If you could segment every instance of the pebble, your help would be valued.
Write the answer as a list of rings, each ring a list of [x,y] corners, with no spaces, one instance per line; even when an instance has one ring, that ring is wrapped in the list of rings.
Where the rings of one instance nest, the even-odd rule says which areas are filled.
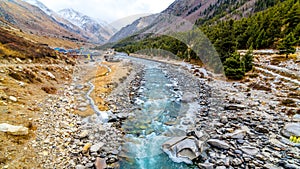
[[[102,158],[97,157],[96,160],[95,164],[96,168],[97,169],[105,169],[107,167],[106,160]]]
[[[231,163],[233,166],[238,166],[242,164],[242,161],[238,158],[236,158],[232,160]]]
[[[216,139],[210,139],[206,142],[209,144],[215,147],[222,149],[229,149],[230,147],[231,146],[224,141]]]
[[[86,169],[86,167],[82,165],[78,165],[74,168],[79,169]]]
[[[9,100],[14,101],[12,102],[17,102],[19,100],[17,98],[13,96],[9,96]]]
[[[218,166],[214,169],[227,169],[226,166]]]
[[[79,138],[82,138],[80,139],[87,137],[89,135],[89,131],[88,130],[84,130],[80,132],[82,133],[79,134]]]
[[[245,153],[249,155],[255,156],[256,155],[259,153],[259,149],[254,147],[248,146],[243,146],[239,148]]]
[[[83,153],[87,153],[90,148],[92,145],[91,143],[86,143],[88,144],[85,144],[82,150]]]
[[[234,153],[236,154],[240,154],[240,155],[244,153],[240,150],[235,150]]]
[[[214,164],[210,163],[201,163],[197,165],[202,169],[214,169],[214,167],[215,169]]]
[[[244,130],[237,130],[232,133],[228,133],[224,135],[225,138],[238,139],[243,139],[246,135],[246,131]]]
[[[229,121],[228,120],[227,116],[222,116],[220,122],[225,124]]]
[[[90,149],[91,152],[96,152],[100,150],[104,145],[104,143],[100,142],[101,143],[97,143],[91,146]]]
[[[17,136],[21,136],[28,135],[29,133],[29,129],[26,127],[20,126],[16,126],[9,124],[5,123],[1,123],[3,124],[0,124],[0,132],[5,132],[12,135]]]

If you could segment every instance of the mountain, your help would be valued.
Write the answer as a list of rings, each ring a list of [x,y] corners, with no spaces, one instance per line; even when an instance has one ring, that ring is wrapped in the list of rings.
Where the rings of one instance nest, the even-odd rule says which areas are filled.
[[[39,8],[43,11],[48,15],[50,16],[55,15],[55,12],[54,12],[44,5],[44,4],[37,0],[23,0],[23,1],[35,6]]]
[[[107,41],[115,32],[115,29],[111,27],[106,23],[102,21],[99,21],[99,19],[95,19],[72,9],[63,9],[58,12],[59,15],[75,25],[79,27],[85,31],[89,33],[94,35],[98,40],[98,42],[103,43]]]
[[[153,15],[139,19],[134,22],[126,27],[122,29],[118,32],[111,38],[110,42],[115,42],[122,39],[135,34],[145,34],[149,33],[160,34],[166,34],[172,32],[184,31],[188,29],[191,29],[199,17],[198,14],[206,10],[212,4],[216,3],[216,0],[192,0],[188,1],[184,0],[176,0],[166,9],[159,14]],[[141,29],[136,27],[140,23],[138,22],[143,22],[143,27]],[[149,21],[145,23],[144,21]]]
[[[281,1],[278,0],[263,0],[259,1],[255,0],[188,0],[190,1],[182,0],[175,0],[170,6],[163,11],[142,29],[137,29],[133,28],[137,25],[138,20],[134,22],[130,25],[116,33],[110,41],[113,42],[134,34],[144,34],[148,33],[157,34],[168,34],[168,33],[185,31],[191,29],[194,25],[198,26],[204,24],[213,24],[218,21],[232,19],[240,19],[244,17],[247,17],[255,13],[263,10],[269,7],[273,6]],[[116,38],[121,34],[120,38]]]
[[[74,41],[88,41],[88,35],[83,31],[79,28],[74,25],[63,19],[58,17],[54,18],[53,12],[45,7],[42,8],[48,13],[46,13],[38,7],[30,4],[24,1],[18,0],[0,0],[0,17],[19,28],[28,33],[38,35],[66,39]],[[53,16],[49,16],[50,12]]]
[[[71,31],[75,30],[75,32],[85,37],[89,42],[96,43],[102,43],[106,40],[101,37],[100,40],[97,34],[96,36],[95,34],[81,28],[81,25],[68,20],[63,17],[55,12],[51,10],[38,0],[22,0],[33,5],[39,8],[43,11],[48,15],[54,19],[62,26],[66,28]],[[104,22],[103,25],[105,25]]]
[[[52,49],[45,44],[37,42],[32,38],[33,36],[26,35],[26,34],[18,29],[8,22],[0,18],[0,63],[14,63],[16,60],[20,62],[31,62],[29,61],[39,63],[43,62],[47,63],[56,62],[53,60],[60,60],[61,56]]]
[[[130,24],[125,27],[124,27],[110,38],[109,42],[116,42],[129,36],[131,36],[135,34],[135,33],[140,31],[148,26],[155,20],[158,15],[159,14],[153,14],[148,16],[142,17],[138,19],[131,24]]]
[[[122,52],[132,53],[143,50],[148,55],[156,49],[166,50],[176,55],[180,58],[190,61],[192,59],[200,59],[213,66],[215,62],[214,58],[218,58],[222,63],[216,65],[224,65],[224,72],[228,78],[236,80],[243,78],[245,74],[252,69],[252,64],[253,58],[251,52],[254,49],[277,49],[288,58],[290,54],[296,51],[295,47],[300,45],[300,22],[300,0],[280,0],[276,1],[268,0],[263,0],[249,3],[241,0],[239,4],[233,1],[224,1],[218,0],[216,3],[212,4],[203,12],[203,16],[196,21],[199,26],[195,29],[183,31],[177,34],[181,41],[171,36],[159,34],[154,32],[151,34],[143,34],[154,28],[159,31],[168,28],[170,31],[179,20],[173,20],[169,18],[160,16],[149,26],[134,36],[129,37],[120,41],[114,45],[115,51]],[[187,10],[181,9],[181,4],[176,5],[172,4],[165,12],[171,14],[186,17],[188,16]],[[242,57],[236,50],[249,49],[249,52]],[[219,71],[223,69],[221,66],[212,67],[214,71]],[[206,50],[213,46],[213,50]],[[184,25],[185,20],[181,20]]]

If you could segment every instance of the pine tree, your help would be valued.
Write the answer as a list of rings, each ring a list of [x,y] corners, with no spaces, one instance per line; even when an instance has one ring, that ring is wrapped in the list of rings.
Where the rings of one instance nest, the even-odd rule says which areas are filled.
[[[282,40],[278,46],[279,51],[280,49],[280,54],[286,54],[286,58],[288,58],[288,55],[291,54],[295,53],[296,50],[294,46],[296,43],[297,42],[295,38],[293,33],[292,32],[290,33],[283,39]]]
[[[241,57],[239,53],[236,52],[232,54],[231,57],[227,58],[225,62],[224,63],[224,68],[225,74],[227,78],[235,80],[239,80],[243,78],[245,74],[244,64],[241,59]]]
[[[245,72],[248,72],[252,70],[253,66],[253,49],[252,44],[243,58],[244,65],[245,69]]]

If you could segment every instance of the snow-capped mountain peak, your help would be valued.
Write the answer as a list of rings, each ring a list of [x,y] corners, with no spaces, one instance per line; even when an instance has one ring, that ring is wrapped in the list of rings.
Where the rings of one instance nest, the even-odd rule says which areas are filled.
[[[82,14],[82,13],[70,8],[65,9],[61,10],[58,13],[60,16],[86,31],[91,33],[95,35],[96,36],[101,36],[105,39],[108,40],[112,35],[115,31],[115,29],[111,27],[106,23],[102,21],[100,23],[99,19],[95,19],[89,16]]]
[[[41,2],[37,0],[21,0],[35,6],[39,8],[48,15],[51,16],[55,13],[47,7]]]
[[[85,24],[90,23],[96,24],[97,23],[98,25],[97,21],[90,17],[79,12],[74,10],[75,9],[67,8],[69,9],[64,9],[59,11],[58,14],[59,14],[64,18],[68,20],[74,24],[80,27],[83,27]]]

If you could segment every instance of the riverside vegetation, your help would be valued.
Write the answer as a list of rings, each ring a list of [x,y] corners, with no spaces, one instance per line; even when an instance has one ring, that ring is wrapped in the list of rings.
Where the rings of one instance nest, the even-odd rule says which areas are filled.
[[[251,52],[244,57],[240,56],[236,51],[239,49],[249,49],[249,51],[255,49],[276,48],[280,50],[280,53],[288,55],[295,52],[295,46],[299,45],[300,41],[300,21],[300,0],[286,0],[284,1],[275,1],[271,3],[269,1],[265,3],[261,2],[256,2],[257,12],[248,17],[237,20],[230,19],[221,20],[217,19],[224,15],[216,13],[204,22],[201,18],[197,21],[198,27],[209,39],[214,46],[225,68],[225,73],[229,79],[233,79],[238,80],[243,78],[246,72],[250,71],[252,68],[252,61]],[[181,58],[190,61],[190,59],[199,59],[195,52],[189,52],[189,47],[185,44],[177,39],[165,35],[161,36],[154,36],[150,35],[135,35],[120,41],[113,47],[118,51],[129,53],[133,53],[142,49],[161,49],[169,51]],[[194,37],[197,44],[201,44],[202,38]],[[193,34],[193,30],[191,32],[185,34]],[[261,4],[268,4],[264,6]]]

